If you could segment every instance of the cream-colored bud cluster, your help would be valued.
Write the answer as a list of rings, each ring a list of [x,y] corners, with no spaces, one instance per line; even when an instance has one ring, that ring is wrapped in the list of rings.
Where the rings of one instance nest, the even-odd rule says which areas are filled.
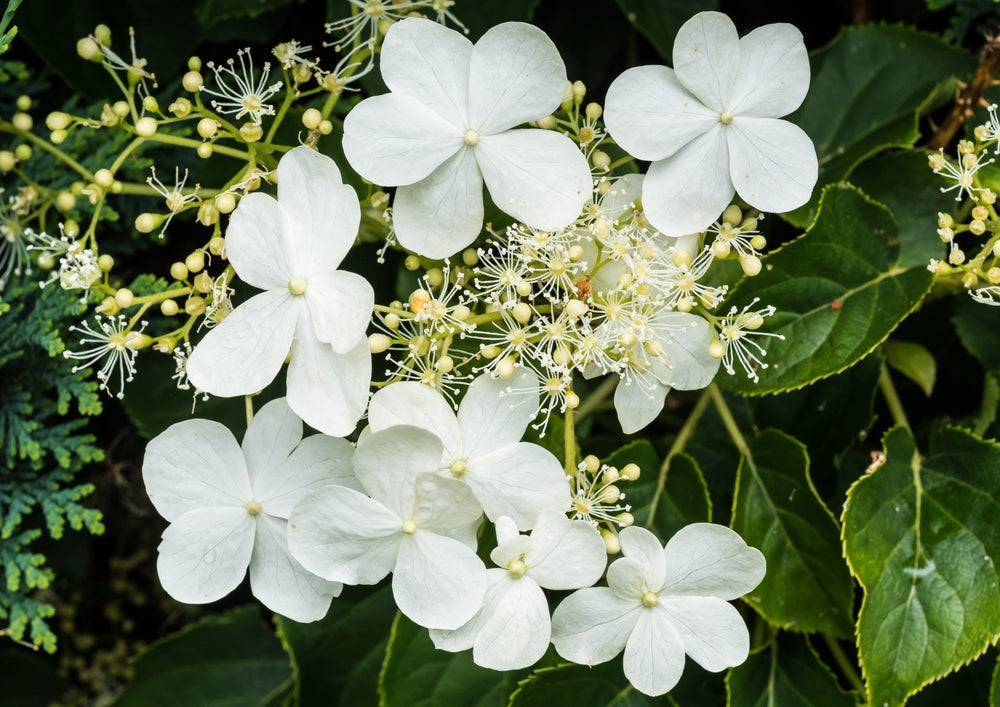
[[[599,457],[587,454],[577,466],[576,472],[572,479],[573,495],[569,514],[571,518],[589,522],[600,530],[609,555],[620,551],[617,534],[619,529],[631,526],[635,520],[629,504],[625,503],[626,494],[622,489],[623,485],[640,477],[640,468],[634,463],[628,463],[619,469],[600,462]]]

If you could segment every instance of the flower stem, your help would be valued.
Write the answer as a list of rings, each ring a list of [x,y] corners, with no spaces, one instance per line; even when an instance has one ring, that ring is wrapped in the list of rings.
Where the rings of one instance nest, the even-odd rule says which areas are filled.
[[[565,455],[564,468],[567,476],[575,478],[577,473],[575,456],[576,448],[575,425],[575,412],[572,408],[567,408],[564,414],[564,457]]]
[[[895,423],[903,427],[912,435],[912,429],[909,424],[908,419],[890,375],[887,364],[883,362],[881,367],[879,379],[879,387]]]
[[[614,389],[620,378],[616,376],[607,376],[603,382],[587,397],[575,411],[577,418],[582,419],[593,413]]]
[[[865,685],[858,673],[854,664],[846,655],[838,640],[828,634],[822,633],[822,638],[838,667],[854,689],[863,694],[865,693]]]
[[[714,404],[734,444],[742,456],[746,459],[748,464],[753,465],[752,456],[748,445],[718,387],[713,383],[708,386],[707,391],[712,398]]]
[[[678,433],[658,472],[657,484],[649,508],[649,516],[647,522],[647,528],[652,526],[658,504],[663,494],[670,464],[674,456],[679,453],[685,448],[707,406],[710,392],[707,388],[699,398],[684,424]]]

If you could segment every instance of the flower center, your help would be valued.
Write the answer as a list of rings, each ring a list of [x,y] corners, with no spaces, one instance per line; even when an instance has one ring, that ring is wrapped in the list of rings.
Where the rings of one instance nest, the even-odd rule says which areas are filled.
[[[475,146],[479,141],[479,134],[476,130],[470,129],[465,132],[463,139],[466,146]]]
[[[247,111],[252,113],[261,109],[263,102],[257,95],[247,94],[242,97],[241,105]]]
[[[261,505],[257,500],[253,500],[248,502],[246,507],[247,511],[251,516],[255,516],[260,513],[261,509]]]
[[[651,608],[657,605],[658,601],[658,593],[650,591],[647,591],[642,594],[641,600],[644,607]]]
[[[301,277],[293,277],[288,284],[288,288],[292,295],[301,296],[306,290],[306,286],[307,282],[305,278]]]
[[[732,112],[728,110],[724,110],[720,115],[720,122],[726,125],[730,124],[733,120],[734,116]]]
[[[456,460],[451,464],[450,470],[453,476],[457,477],[461,477],[466,473],[467,469],[467,463],[463,460]]]
[[[407,534],[413,534],[417,529],[417,525],[414,520],[408,519],[403,522],[402,531]]]
[[[522,577],[526,574],[527,568],[526,564],[520,559],[514,559],[509,562],[507,567],[509,575],[514,579],[518,579]]]

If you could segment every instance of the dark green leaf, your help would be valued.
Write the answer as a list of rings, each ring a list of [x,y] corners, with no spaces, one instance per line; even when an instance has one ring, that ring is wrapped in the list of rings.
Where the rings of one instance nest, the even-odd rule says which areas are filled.
[[[717,10],[719,0],[691,0],[685,3],[679,3],[674,0],[615,0],[631,24],[648,39],[667,64],[672,64],[672,50],[674,39],[680,26],[698,12],[708,10]]]
[[[988,369],[1000,372],[1000,310],[991,306],[974,301],[967,294],[961,294],[955,300],[952,321],[959,338],[967,350]]]
[[[511,698],[510,707],[580,707],[584,705],[600,705],[604,707],[647,707],[652,705],[667,704],[667,698],[651,698],[637,691],[628,684],[622,673],[620,660],[613,660],[593,667],[570,664],[566,664],[536,671],[519,685]]]
[[[222,20],[247,17],[252,18],[270,12],[282,9],[294,4],[301,4],[304,0],[198,0],[194,10],[195,16],[200,23],[206,27],[210,27]]]
[[[883,346],[888,364],[908,377],[918,385],[927,397],[931,397],[936,377],[937,366],[933,355],[922,345],[914,342],[887,340]]]
[[[68,683],[58,675],[55,664],[27,648],[8,642],[0,648],[0,681],[4,704],[17,705],[44,705],[57,702],[62,692],[69,687]]]

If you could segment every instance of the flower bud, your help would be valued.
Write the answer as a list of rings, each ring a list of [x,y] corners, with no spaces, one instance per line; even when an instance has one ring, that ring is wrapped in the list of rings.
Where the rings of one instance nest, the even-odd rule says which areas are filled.
[[[219,210],[212,202],[203,202],[199,207],[197,212],[196,221],[206,227],[210,227],[218,223],[219,217]]]
[[[303,113],[302,122],[305,127],[310,130],[318,129],[319,125],[322,121],[322,115],[320,111],[314,108],[309,108]]]
[[[199,157],[203,159],[208,159],[213,153],[213,148],[211,143],[203,143],[197,147],[196,152]]]
[[[150,137],[155,134],[158,128],[158,123],[154,118],[146,116],[138,119],[135,125],[135,133],[141,137]]]
[[[113,257],[106,254],[104,254],[98,257],[97,264],[99,269],[105,273],[110,272],[114,266],[115,261]]]
[[[145,212],[137,216],[134,223],[135,229],[141,233],[150,233],[161,225],[166,218],[162,215]]]
[[[210,118],[203,118],[196,124],[196,131],[203,139],[209,139],[215,136],[220,126],[219,122]]]
[[[218,195],[215,199],[215,204],[221,214],[226,214],[231,213],[236,207],[236,196],[230,192],[226,192]]]
[[[191,113],[192,109],[191,101],[186,98],[181,97],[172,102],[168,107],[168,111],[174,115],[182,118],[187,116]]]
[[[205,262],[203,251],[197,250],[188,255],[185,260],[185,264],[190,273],[198,273],[204,268]]]
[[[114,115],[120,118],[125,118],[130,114],[131,110],[129,105],[125,100],[120,100],[111,105],[111,111]]]
[[[59,211],[64,213],[73,209],[76,204],[76,197],[70,192],[66,191],[62,191],[57,194],[55,201],[55,206]]]
[[[70,120],[70,116],[63,112],[59,111],[55,111],[48,114],[45,123],[47,128],[52,131],[63,130],[68,127]]]
[[[195,70],[186,72],[182,79],[182,85],[185,90],[193,93],[199,91],[204,84],[204,80],[200,72]]]
[[[115,293],[114,298],[116,304],[123,309],[130,307],[134,301],[134,295],[132,291],[126,288],[121,288]]]
[[[601,536],[604,541],[607,554],[611,555],[617,554],[622,550],[618,536],[614,533],[606,529],[601,529]]]
[[[189,272],[185,263],[177,261],[173,263],[170,268],[170,274],[172,278],[179,281],[183,281],[187,279]]]
[[[114,177],[110,170],[104,168],[100,168],[94,174],[94,182],[103,188],[109,188],[114,181]]]
[[[185,312],[189,315],[199,315],[203,313],[206,307],[204,298],[198,296],[188,298],[185,302],[184,307]]]
[[[17,160],[13,152],[4,150],[0,152],[0,172],[6,173],[16,168]]]
[[[85,37],[78,40],[76,46],[76,50],[78,55],[85,60],[98,62],[102,61],[102,57],[99,45],[92,37]]]
[[[247,122],[242,125],[239,130],[240,135],[245,142],[252,143],[259,141],[264,135],[263,129],[261,126],[251,122]]]
[[[33,120],[29,114],[24,112],[17,112],[12,116],[11,121],[12,125],[17,129],[26,132],[31,130],[33,126]]]
[[[368,339],[370,351],[373,354],[377,354],[385,352],[391,346],[391,339],[384,334],[378,333],[369,335]]]
[[[152,112],[160,112],[158,101],[155,96],[147,95],[142,100],[142,105],[144,110]]]

